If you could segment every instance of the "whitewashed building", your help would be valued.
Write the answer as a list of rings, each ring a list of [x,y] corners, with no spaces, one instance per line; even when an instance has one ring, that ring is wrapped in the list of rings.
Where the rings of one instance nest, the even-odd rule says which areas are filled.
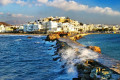
[[[65,32],[71,32],[75,31],[75,29],[74,25],[73,25],[69,23],[63,23],[62,26],[62,30]]]
[[[0,32],[5,32],[5,26],[4,25],[0,25]]]
[[[57,31],[58,25],[58,23],[54,21],[50,21],[47,23],[47,27],[49,28],[49,31],[54,31],[52,32]]]
[[[24,32],[28,32],[39,31],[40,29],[44,29],[43,28],[41,24],[31,23],[33,24],[29,23],[31,24],[25,24],[24,27]]]

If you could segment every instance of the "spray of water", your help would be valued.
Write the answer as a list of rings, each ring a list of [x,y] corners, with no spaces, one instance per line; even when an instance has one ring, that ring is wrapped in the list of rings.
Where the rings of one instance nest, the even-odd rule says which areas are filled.
[[[98,54],[94,52],[91,50],[84,48],[70,48],[66,49],[62,49],[58,52],[61,54],[61,59],[63,64],[67,69],[67,73],[72,75],[73,78],[76,78],[78,75],[77,68],[76,70],[75,64],[81,64],[87,60],[91,59],[95,59],[98,58]]]

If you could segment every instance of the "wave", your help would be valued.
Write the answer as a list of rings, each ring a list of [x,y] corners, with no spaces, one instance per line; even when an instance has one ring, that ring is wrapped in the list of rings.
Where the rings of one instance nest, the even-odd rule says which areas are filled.
[[[82,77],[81,75],[83,74],[84,75],[86,74],[82,73],[82,72],[86,71],[85,70],[86,69],[82,69],[85,71],[79,72],[81,73],[79,75],[78,66],[81,65],[86,65],[85,62],[89,60],[93,60],[96,62],[92,64],[98,65],[104,69],[105,68],[106,69],[105,66],[107,66],[108,67],[113,65],[113,63],[116,63],[113,59],[107,58],[104,56],[100,54],[98,54],[98,53],[86,48],[80,46],[73,42],[67,40],[67,44],[63,42],[65,42],[66,41],[59,43],[63,45],[58,51],[59,51],[58,54],[61,58],[59,59],[61,60],[56,60],[61,62],[61,67],[65,69],[66,69],[66,73],[70,76],[70,79],[67,80],[72,80],[74,78],[79,78],[79,76]],[[110,74],[111,76],[115,74],[113,73]],[[102,65],[99,65],[101,64],[105,65],[104,67]],[[93,74],[93,72],[89,72],[92,74]],[[94,68],[96,69],[95,65]],[[59,56],[55,57],[58,58],[58,57]],[[89,76],[91,77],[90,74]],[[62,77],[61,79],[63,79]],[[96,63],[97,62],[99,63]],[[109,70],[108,71],[109,73]]]
[[[78,47],[74,45],[75,48],[70,47],[66,49],[62,48],[64,49],[59,50],[58,54],[59,53],[58,55],[61,57],[60,60],[57,60],[61,62],[61,67],[65,69],[67,74],[65,75],[69,75],[69,77],[65,76],[60,77],[57,79],[56,80],[64,79],[64,78],[68,80],[72,80],[74,78],[78,78],[78,73],[76,64],[84,64],[85,61],[91,59],[97,59],[98,57],[98,53],[94,52],[91,50],[84,48],[80,47],[79,49],[75,47]],[[54,57],[59,58],[59,57],[55,55]]]
[[[23,39],[15,39],[17,40],[13,40],[16,41],[21,41]]]

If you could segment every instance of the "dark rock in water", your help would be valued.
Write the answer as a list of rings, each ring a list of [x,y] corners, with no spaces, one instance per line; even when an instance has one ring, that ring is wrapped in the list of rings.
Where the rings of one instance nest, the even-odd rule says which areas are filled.
[[[28,39],[32,39],[32,37],[27,37]]]
[[[53,45],[49,46],[51,47],[55,46]]]
[[[78,64],[76,65],[78,70],[81,69],[83,69],[83,71],[85,67],[83,66],[85,65],[80,64]]]
[[[91,74],[84,74],[83,78],[87,79],[85,80],[90,80],[90,76],[89,75]]]
[[[55,50],[54,55],[51,56],[53,56],[58,55],[58,51],[56,51]]]
[[[65,67],[67,63],[63,63],[65,64],[60,67],[64,68],[65,68]]]
[[[52,59],[55,60],[53,61],[57,61],[60,57],[57,57]]]
[[[50,50],[52,50],[52,48],[47,49]]]
[[[81,78],[74,78],[71,80],[81,80]]]

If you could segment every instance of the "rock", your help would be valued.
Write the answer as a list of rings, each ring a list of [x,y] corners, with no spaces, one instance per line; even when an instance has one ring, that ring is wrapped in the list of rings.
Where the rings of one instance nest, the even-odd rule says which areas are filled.
[[[51,47],[55,46],[53,45],[49,46]]]
[[[60,57],[55,57],[57,58],[53,58],[53,61],[57,61]]]
[[[27,37],[28,39],[32,39],[32,37]]]
[[[68,36],[71,36],[71,33],[68,33]]]
[[[74,78],[71,80],[81,80],[81,78]]]
[[[89,46],[85,48],[88,48],[94,51],[99,53],[100,54],[101,54],[101,50],[100,47],[94,46]]]
[[[85,78],[87,80],[91,79],[90,78],[90,74],[84,74],[83,78]]]
[[[81,80],[87,80],[85,78],[81,78]]]
[[[75,37],[70,37],[71,40],[75,41],[76,40]]]
[[[83,38],[82,37],[81,35],[77,35],[69,38],[74,41],[81,39],[79,38]]]
[[[77,35],[75,36],[76,40],[78,40],[83,37],[81,35]]]
[[[80,50],[77,48],[75,48],[75,51],[78,52]]]
[[[90,68],[86,68],[85,70],[84,68],[84,73],[88,74],[92,71],[91,70]]]
[[[47,49],[50,50],[52,50],[52,48]]]
[[[60,38],[59,34],[49,34],[46,39],[46,41],[53,41]]]

